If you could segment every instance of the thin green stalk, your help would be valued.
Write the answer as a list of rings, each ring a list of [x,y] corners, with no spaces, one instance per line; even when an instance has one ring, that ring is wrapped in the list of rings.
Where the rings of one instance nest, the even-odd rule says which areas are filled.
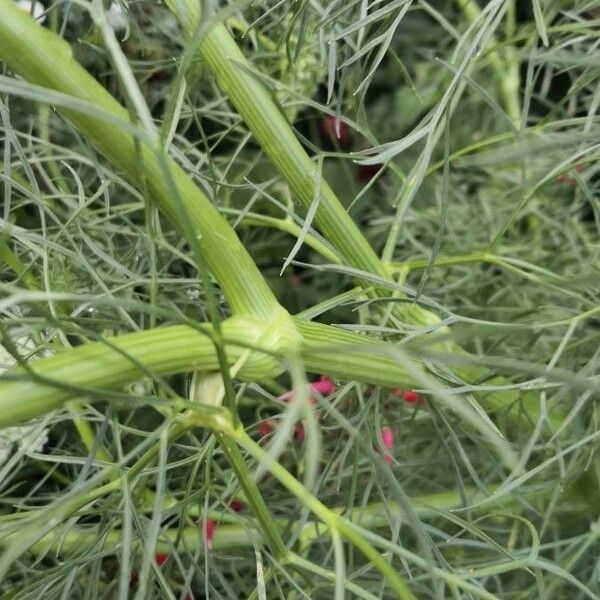
[[[289,234],[299,239],[303,229],[298,225],[289,217],[282,219],[259,214],[257,213],[250,212],[242,214],[241,224],[246,225],[262,226],[272,228]],[[334,264],[341,264],[341,259],[328,245],[323,242],[316,236],[309,233],[303,238],[306,245]],[[237,211],[232,209],[222,209],[222,213],[241,214],[241,211]]]
[[[327,507],[314,496],[279,463],[249,437],[243,429],[236,429],[233,434],[235,441],[254,458],[263,464],[276,479],[293,494],[331,530],[335,530],[344,538],[355,546],[381,573],[389,585],[401,599],[416,600],[405,580],[381,554],[355,529],[343,518]]]
[[[45,105],[40,105],[38,108],[38,127],[40,139],[50,146],[50,130],[49,123],[51,111],[49,106]],[[65,182],[65,179],[60,170],[59,166],[51,156],[48,160],[48,170],[53,179],[53,182],[59,191],[66,196],[70,195],[71,192]]]
[[[430,259],[417,259],[391,263],[389,267],[390,272],[397,273],[395,272],[403,273],[415,269],[427,268],[429,266],[448,266],[472,263],[475,262],[495,262],[496,256],[486,252],[475,253],[453,256],[440,257],[435,260],[432,265]]]
[[[505,51],[505,56],[501,56],[499,46],[493,36],[487,43],[485,48],[488,53],[490,64],[494,72],[508,116],[516,125],[520,125],[521,112],[519,96],[520,83],[519,66],[519,59],[512,47]],[[478,22],[481,17],[481,10],[476,0],[457,0],[457,4],[462,11],[469,25],[473,25]],[[514,19],[514,6],[512,0],[509,0],[509,8],[507,18],[509,22]],[[509,25],[508,32],[511,29]]]
[[[346,507],[332,507],[331,511],[341,516],[345,514],[349,521],[365,529],[373,530],[389,526],[390,519],[403,517],[401,509],[393,502],[374,503],[348,511]],[[214,550],[252,546],[253,540],[247,533],[249,527],[239,524],[239,516],[231,517],[219,511],[210,511],[206,517],[219,521],[213,540]],[[461,505],[462,498],[458,492],[453,491],[416,497],[411,500],[419,517],[423,519],[434,518]],[[89,548],[99,539],[97,527],[85,525],[71,528],[65,534],[56,550],[62,555],[79,548]],[[306,543],[329,534],[328,529],[322,522],[310,521],[303,524],[300,536]],[[197,526],[183,528],[184,547],[194,550],[200,550]],[[114,529],[105,540],[102,548],[108,548],[121,541],[121,533]],[[98,497],[116,489],[117,479],[109,483],[109,488],[102,486],[102,492],[95,491],[86,496],[86,500],[92,497]],[[53,546],[55,542],[51,536],[47,536],[39,542],[38,550],[42,548],[47,549]],[[6,516],[11,519],[30,518],[36,511],[28,511]],[[195,505],[190,505],[187,516],[200,517],[200,512]],[[478,491],[474,489],[463,490],[464,497],[471,499],[478,495]],[[278,528],[282,528],[289,524],[289,519],[275,519]],[[167,538],[174,538],[180,528],[164,531]],[[156,456],[156,451],[151,449],[149,454],[144,454],[144,463],[148,465],[149,455]],[[175,507],[175,499],[165,505],[165,511]],[[157,548],[160,551],[167,549],[166,542]],[[238,538],[236,543],[235,531]]]
[[[0,0],[0,58],[16,73],[28,81],[81,101],[81,109],[59,107],[60,112],[69,119],[95,148],[121,170],[132,183],[146,188],[163,213],[184,232],[191,228],[200,241],[201,248],[209,268],[221,287],[234,312],[241,314],[252,314],[268,318],[280,308],[272,292],[244,247],[225,219],[175,161],[149,142],[139,130],[139,153],[132,135],[130,115],[94,78],[73,59],[69,45],[58,36],[40,26],[11,0]],[[105,118],[90,114],[89,107],[94,106]],[[182,222],[182,211],[189,222]],[[171,189],[170,178],[176,190]],[[171,177],[165,177],[165,170],[169,173]],[[121,124],[129,125],[129,130]]]
[[[489,252],[484,251],[461,255],[441,257],[436,258],[433,263],[428,259],[419,259],[390,264],[390,272],[395,273],[405,273],[411,270],[432,267],[450,266],[478,262],[491,264],[530,280],[557,288],[564,282],[564,278],[538,266],[521,260],[516,260]],[[530,271],[525,271],[526,267]]]
[[[281,529],[274,519],[248,469],[238,448],[231,438],[231,434],[220,431],[215,433],[218,440],[233,469],[258,522],[269,543],[272,552],[277,559],[284,559],[288,553],[287,549],[281,537]]]
[[[468,487],[460,492],[455,490],[422,495],[410,498],[416,514],[421,520],[443,519],[446,512],[456,511],[466,501],[470,504],[476,504],[471,510],[476,514],[489,512],[490,508],[487,504],[476,503],[477,498],[493,495],[495,488],[483,490]],[[333,513],[347,517],[349,522],[371,531],[390,526],[390,522],[396,519],[404,521],[403,510],[393,501],[373,503],[349,509],[345,505],[330,508]],[[248,531],[248,526],[239,524],[239,514],[234,517],[219,511],[210,511],[206,516],[219,522],[214,534],[213,549],[218,551],[252,546],[254,542]],[[100,540],[96,526],[81,526],[70,528],[60,539],[60,545],[55,548],[62,556],[73,550],[91,547]],[[504,513],[518,506],[522,508],[524,500],[538,507],[552,495],[553,488],[539,484],[530,490],[523,492],[519,498],[508,496],[494,501],[493,506],[499,513]],[[167,539],[174,541],[180,531],[183,546],[192,550],[200,550],[204,548],[196,526],[183,528],[167,529],[164,533]],[[330,534],[328,527],[320,521],[303,522],[300,534],[301,546]],[[572,513],[579,513],[595,500],[576,501],[578,489],[574,487],[566,492],[568,496],[556,516]],[[105,538],[101,548],[108,551],[117,547],[121,540],[121,532],[115,528]],[[49,535],[40,540],[32,550],[36,552],[47,551],[58,543]],[[116,490],[117,479],[111,481],[108,488],[104,486],[86,496],[86,501]],[[156,449],[149,449],[139,461],[146,465],[156,456]],[[35,510],[5,516],[5,520],[31,517]],[[172,549],[171,541],[159,541],[157,551],[168,551]],[[193,504],[187,514],[193,517],[200,517],[200,512]],[[289,524],[289,519],[278,519],[274,520],[277,527],[284,527]],[[173,509],[177,502],[173,498],[165,505],[165,510]],[[173,434],[179,436],[184,431],[178,428]],[[141,472],[138,466],[134,473]],[[287,559],[293,554],[288,551]],[[128,472],[131,480],[131,468]]]

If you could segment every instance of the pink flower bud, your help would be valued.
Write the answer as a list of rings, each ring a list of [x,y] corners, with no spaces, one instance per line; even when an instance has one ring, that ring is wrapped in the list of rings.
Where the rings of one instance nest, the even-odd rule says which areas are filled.
[[[383,445],[386,449],[392,449],[394,446],[394,435],[392,429],[389,427],[383,427],[381,431],[381,438]]]
[[[325,141],[331,141],[338,140],[342,145],[348,140],[349,127],[344,121],[336,119],[336,116],[328,115],[321,121],[320,126],[321,132]]]
[[[318,381],[314,382],[309,385],[309,390],[311,394],[309,399],[313,404],[315,400],[313,393],[311,392],[316,392],[323,396],[328,396],[336,390],[336,387],[329,377],[322,375]],[[291,390],[279,396],[279,400],[288,401],[294,400],[296,396],[296,390]]]
[[[265,420],[267,421],[262,421],[259,425],[259,436],[262,438],[266,436],[271,432],[273,428],[272,424],[270,420]]]
[[[213,540],[214,534],[217,524],[214,520],[210,519],[206,519],[206,527],[205,536],[206,546],[208,550],[212,550],[213,546]]]
[[[333,393],[336,389],[336,387],[329,377],[322,375],[318,381],[311,384],[311,389],[317,392],[323,396],[327,396]]]
[[[160,567],[162,567],[167,561],[169,557],[169,555],[165,553],[157,553],[155,554],[155,558],[156,564]]]
[[[296,441],[296,442],[301,443],[304,441],[305,435],[305,429],[303,423],[300,421],[296,423],[294,433],[294,437]]]
[[[407,403],[414,403],[418,401],[419,399],[419,395],[416,391],[412,390],[407,390],[409,391],[405,391],[403,395],[404,399]]]

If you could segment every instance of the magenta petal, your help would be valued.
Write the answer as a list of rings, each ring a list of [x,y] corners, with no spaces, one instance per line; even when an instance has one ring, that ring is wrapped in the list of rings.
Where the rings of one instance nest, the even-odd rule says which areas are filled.
[[[381,431],[381,439],[383,444],[386,449],[392,449],[394,446],[394,435],[392,429],[388,427],[383,427]]]
[[[324,396],[328,396],[336,390],[335,384],[326,376],[321,376],[320,380],[311,384],[311,388],[315,391]]]

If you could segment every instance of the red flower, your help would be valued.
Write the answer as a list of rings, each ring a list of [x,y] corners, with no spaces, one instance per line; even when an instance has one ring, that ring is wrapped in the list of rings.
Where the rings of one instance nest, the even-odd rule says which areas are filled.
[[[296,442],[301,443],[304,441],[305,435],[305,429],[303,423],[300,421],[296,423],[294,433],[294,437],[296,441]]]
[[[162,567],[167,561],[169,557],[169,555],[165,553],[157,553],[155,554],[155,558],[156,564],[160,567]]]
[[[328,396],[336,390],[336,387],[329,377],[322,375],[319,380],[310,384],[309,387],[310,400],[313,404],[315,400],[313,391],[323,396]],[[294,399],[296,394],[295,390],[290,390],[279,397],[280,400],[290,401]]]
[[[382,443],[385,449],[389,451],[393,449],[395,444],[394,439],[394,434],[391,428],[386,426],[382,428],[381,433],[381,437]],[[386,452],[384,455],[384,460],[388,465],[392,463],[393,460],[390,452]]]
[[[213,546],[213,540],[215,529],[216,531],[217,524],[214,520],[210,519],[206,519],[206,525],[205,536],[206,546],[208,550],[212,550]]]
[[[416,391],[412,390],[408,390],[403,393],[403,397],[406,402],[409,403],[414,403],[418,401],[420,397],[418,393]]]
[[[394,433],[390,427],[383,427],[381,431],[381,437],[383,445],[386,449],[392,449],[394,446]]]
[[[233,499],[230,503],[230,507],[233,511],[237,513],[241,512],[245,508],[245,504],[237,499]]]
[[[348,140],[349,128],[347,124],[343,121],[338,119],[334,116],[330,115],[326,115],[324,119],[320,122],[321,133],[325,141],[332,142],[337,139],[342,145]]]
[[[371,165],[359,165],[359,167],[357,175],[359,182],[366,184],[370,182],[379,172],[383,168],[383,164],[375,164]]]
[[[272,424],[270,420],[265,420],[267,421],[262,421],[259,425],[259,436],[262,438],[266,436],[271,432],[273,428]]]
[[[328,376],[322,375],[318,381],[313,383],[310,385],[311,389],[317,392],[323,396],[327,396],[331,394],[336,390],[336,387]]]

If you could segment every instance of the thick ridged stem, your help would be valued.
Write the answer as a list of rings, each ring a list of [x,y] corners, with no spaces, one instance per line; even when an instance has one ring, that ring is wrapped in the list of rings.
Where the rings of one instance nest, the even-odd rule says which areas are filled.
[[[121,336],[80,346],[67,352],[30,362],[27,371],[20,368],[7,372],[0,379],[0,427],[17,424],[63,406],[71,400],[83,396],[106,398],[101,392],[120,389],[144,377],[151,376],[159,377],[182,372],[219,370],[219,361],[210,335],[213,329],[206,324],[198,329],[185,325],[176,325]],[[419,385],[414,374],[423,367],[419,363],[409,364],[399,362],[392,344],[328,325],[294,319],[292,325],[302,338],[299,349],[304,365],[309,372],[324,373],[342,379],[391,388],[395,387],[408,388]],[[283,351],[277,350],[279,326],[269,336],[269,325],[248,317],[234,317],[222,323],[223,339],[228,363],[236,366],[236,377],[244,381],[262,381],[278,376],[284,369],[276,355],[285,356],[285,342]],[[517,403],[517,392],[491,392],[482,398],[483,406],[490,411],[506,412],[507,417],[518,418],[522,407],[535,422],[540,415],[536,396],[525,396]],[[560,415],[554,414],[552,424],[556,427],[560,422]]]
[[[286,118],[277,105],[271,95],[252,72],[252,67],[224,25],[219,24],[211,27],[203,34],[199,46],[199,51],[215,76],[220,87],[228,97],[271,161],[288,184],[295,200],[307,211],[319,193],[318,207],[314,219],[317,226],[331,244],[339,251],[344,263],[362,271],[390,280],[390,275],[386,267],[327,182],[319,174],[318,166],[309,156],[298,140]],[[398,304],[395,309],[401,317],[409,322],[425,326],[440,320],[436,315],[418,305]],[[183,24],[189,31],[193,31],[196,16]],[[371,293],[386,295],[387,291],[373,291],[370,285]]]
[[[107,550],[113,548],[116,552],[121,541],[122,531],[112,530],[105,536],[100,537],[96,526],[71,527],[60,536],[60,545],[53,536],[47,536],[41,540],[32,548],[34,552],[42,552],[52,548],[62,555],[66,555],[72,550],[95,547]],[[420,520],[438,519],[444,512],[449,512],[462,506],[465,498],[472,503],[473,499],[493,494],[494,487],[484,491],[471,488],[461,491],[446,491],[413,497],[409,500]],[[370,531],[388,527],[391,520],[405,521],[406,517],[401,507],[389,500],[385,503],[376,503],[354,508],[348,512],[347,507],[334,507],[330,509],[333,513],[346,516],[350,522]],[[215,551],[253,546],[255,542],[247,524],[241,525],[230,522],[231,516],[218,511],[211,511],[207,517],[217,521],[222,519],[215,531],[212,543]],[[197,526],[171,530],[163,532],[170,541],[159,541],[157,547],[158,552],[171,552],[172,544],[180,535],[183,539],[182,546],[195,550],[205,550],[205,544],[198,534]],[[303,524],[300,537],[306,543],[329,535],[329,529],[322,522],[308,521]],[[548,488],[541,487],[523,495],[528,501],[538,506],[550,496]],[[495,500],[494,506],[505,511],[514,509],[518,502],[513,496],[507,496],[499,500]],[[583,509],[586,503],[570,502],[561,505],[561,516],[565,513],[575,513]],[[475,510],[480,513],[489,510],[489,505],[481,504]],[[276,522],[283,528],[288,523],[288,519],[277,519]],[[187,516],[200,516],[200,512],[191,510]]]
[[[136,144],[130,129],[119,127],[119,122],[131,126],[130,114],[87,71],[73,59],[69,45],[58,36],[40,26],[11,0],[0,0],[0,58],[16,73],[31,83],[51,89],[93,106],[112,118],[110,122],[92,114],[59,107],[59,111],[75,125],[85,138],[135,185],[147,191],[165,215],[183,232],[191,231],[198,239],[207,264],[235,313],[269,317],[280,308],[275,297],[248,253],[225,219],[176,162],[161,150],[141,137]]]
[[[214,345],[210,338],[211,326],[204,326],[205,333],[184,324],[120,336],[101,342],[89,343],[60,354],[34,361],[28,365],[29,373],[20,368],[7,372],[0,380],[0,427],[16,424],[58,408],[75,398],[108,390],[117,390],[146,376],[163,376],[180,372],[217,370],[219,366]],[[409,386],[414,383],[407,370],[391,356],[391,345],[330,326],[293,319],[303,339],[300,350],[307,369],[367,383],[389,386]],[[277,376],[283,369],[273,355],[272,338],[264,335],[265,327],[257,320],[245,317],[234,317],[221,324],[228,362],[232,365],[239,361],[240,368],[236,376],[242,380],[259,381]],[[253,347],[265,349],[249,351]]]
[[[340,251],[346,263],[368,272],[388,278],[386,270],[371,246],[325,180],[318,181],[319,172],[317,165],[308,155],[292,131],[287,120],[265,88],[251,72],[252,68],[224,25],[216,25],[206,32],[201,39],[199,50],[215,76],[220,88],[224,91],[269,158],[287,182],[296,200],[307,210],[313,202],[318,185],[321,192],[315,222],[331,244]]]

